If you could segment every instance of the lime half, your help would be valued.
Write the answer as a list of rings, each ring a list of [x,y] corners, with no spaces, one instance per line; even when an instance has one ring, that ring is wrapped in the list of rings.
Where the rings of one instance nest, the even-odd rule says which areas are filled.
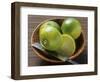
[[[40,42],[43,48],[51,51],[57,51],[61,45],[61,41],[62,43],[61,39],[62,41],[61,36],[61,35],[59,31],[54,27],[47,25],[49,26],[43,27],[45,28],[40,29],[39,34]]]
[[[69,35],[67,34],[63,34],[62,37],[62,44],[59,51],[57,52],[59,53],[65,57],[70,57],[75,51],[76,47],[74,39]]]

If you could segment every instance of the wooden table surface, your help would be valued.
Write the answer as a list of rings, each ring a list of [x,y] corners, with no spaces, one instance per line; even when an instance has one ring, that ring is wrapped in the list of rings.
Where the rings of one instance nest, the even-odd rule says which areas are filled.
[[[66,18],[68,17],[60,16],[48,16],[34,15],[28,15],[28,66],[40,66],[55,65],[66,65],[71,64],[67,62],[58,64],[50,63],[43,60],[36,55],[33,51],[31,45],[31,37],[32,33],[38,24],[42,22],[47,19],[55,18],[59,18],[57,19],[62,18]],[[88,21],[87,17],[74,17],[76,18],[81,22],[82,28],[82,29],[84,32],[86,40],[86,44],[84,52],[79,56],[75,59],[73,60],[79,63],[80,64],[86,64],[87,62],[88,53],[87,52],[87,29],[88,31],[87,22],[88,22],[87,19]]]

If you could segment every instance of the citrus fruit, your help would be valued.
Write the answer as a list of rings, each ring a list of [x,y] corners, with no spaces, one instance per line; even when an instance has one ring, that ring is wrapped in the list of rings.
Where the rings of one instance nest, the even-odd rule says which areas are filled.
[[[74,39],[69,35],[67,34],[63,34],[62,37],[62,44],[59,51],[58,52],[59,54],[60,52],[62,56],[62,53],[64,56],[65,54],[67,58],[68,57],[72,55],[75,51],[76,47]]]
[[[76,39],[80,36],[81,32],[81,24],[80,23],[77,19],[73,18],[67,18],[67,20],[66,18],[62,24],[61,29],[64,34],[69,34],[70,35],[75,39]]]
[[[54,27],[50,25],[45,26],[44,29],[42,26],[42,30],[40,26],[40,30],[39,33],[40,43],[43,47],[43,48],[51,51],[55,51],[58,50],[61,45],[61,35],[59,31]]]
[[[59,24],[54,21],[48,21],[46,22],[41,25],[41,29],[48,26],[48,25],[53,27],[57,29],[57,31],[58,29],[60,33],[61,30]]]

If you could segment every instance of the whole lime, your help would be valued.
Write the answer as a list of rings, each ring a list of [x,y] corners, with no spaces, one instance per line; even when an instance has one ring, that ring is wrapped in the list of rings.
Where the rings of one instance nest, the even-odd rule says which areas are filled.
[[[66,18],[62,24],[61,29],[64,34],[69,34],[70,35],[75,39],[76,39],[80,36],[81,32],[81,25],[79,21],[75,18],[67,18],[67,20]]]
[[[48,26],[42,27],[42,30],[40,26],[39,36],[40,42],[40,43],[43,47],[45,49],[52,51],[57,51],[61,45],[61,35],[59,31],[54,27],[50,25],[46,25]]]
[[[47,21],[41,25],[41,29],[48,26],[48,25],[57,29],[57,31],[58,29],[60,33],[61,31],[59,24],[54,21],[50,20],[52,21]]]
[[[67,34],[63,34],[62,37],[62,44],[59,51],[58,52],[59,54],[60,52],[62,56],[62,53],[64,56],[65,54],[67,58],[68,57],[72,55],[75,51],[76,47],[75,41],[71,36]]]

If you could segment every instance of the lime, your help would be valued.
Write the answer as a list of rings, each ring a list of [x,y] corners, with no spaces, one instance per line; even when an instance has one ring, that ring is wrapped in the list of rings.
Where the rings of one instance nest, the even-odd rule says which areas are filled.
[[[67,34],[63,34],[62,37],[62,44],[59,51],[58,52],[59,54],[60,52],[62,56],[62,53],[64,56],[65,54],[67,58],[68,57],[72,55],[75,51],[76,47],[74,39],[69,35]]]
[[[80,36],[81,32],[81,24],[80,23],[77,19],[73,18],[67,18],[67,20],[66,18],[62,24],[61,29],[64,34],[69,34],[70,35],[75,39],[76,39]]]
[[[46,25],[48,26],[42,27],[42,30],[40,26],[40,30],[39,33],[40,43],[43,47],[43,48],[51,51],[55,51],[58,50],[61,45],[61,35],[59,31],[54,27],[50,25]]]
[[[41,25],[41,29],[48,26],[48,25],[53,27],[57,29],[57,31],[58,29],[60,33],[61,31],[59,24],[54,21],[48,21],[46,22]]]

